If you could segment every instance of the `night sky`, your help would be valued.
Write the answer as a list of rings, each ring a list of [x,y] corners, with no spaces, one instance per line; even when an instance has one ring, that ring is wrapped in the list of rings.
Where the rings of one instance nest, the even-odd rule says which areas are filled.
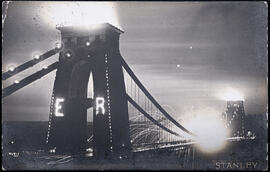
[[[141,81],[158,102],[176,118],[181,118],[200,111],[206,108],[212,108],[221,113],[225,108],[226,102],[218,97],[228,86],[242,93],[245,98],[245,107],[246,113],[255,114],[261,114],[266,112],[267,98],[267,73],[268,69],[267,46],[267,5],[263,2],[150,2],[116,2],[115,8],[120,26],[125,32],[120,38],[120,50],[123,57],[127,62]],[[53,48],[56,42],[60,40],[60,32],[47,21],[45,13],[48,3],[52,6],[54,2],[10,2],[3,30],[2,70],[6,71],[10,65],[16,66],[32,59],[33,53],[42,53]],[[47,121],[49,116],[49,106],[55,75],[55,71],[45,77],[3,99],[3,120]],[[57,60],[58,56],[55,56],[3,82],[3,86],[9,86],[15,79],[19,80],[41,69],[43,65],[48,65]]]

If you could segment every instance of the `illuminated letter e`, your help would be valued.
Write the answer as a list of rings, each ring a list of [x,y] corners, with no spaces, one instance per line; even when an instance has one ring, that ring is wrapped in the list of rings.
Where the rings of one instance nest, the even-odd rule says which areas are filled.
[[[64,115],[64,114],[59,112],[60,109],[61,111],[62,106],[60,106],[60,103],[65,101],[64,100],[63,98],[56,98],[55,109],[55,116],[59,117],[63,117]]]

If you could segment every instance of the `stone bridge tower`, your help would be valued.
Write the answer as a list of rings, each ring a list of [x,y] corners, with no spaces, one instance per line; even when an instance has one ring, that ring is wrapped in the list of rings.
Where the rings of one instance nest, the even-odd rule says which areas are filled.
[[[56,152],[68,152],[72,153],[79,152],[85,152],[86,144],[87,108],[93,107],[93,126],[94,156],[100,158],[117,158],[124,159],[129,157],[131,153],[131,149],[127,100],[121,61],[121,55],[119,49],[119,40],[120,34],[124,32],[108,23],[86,27],[58,27],[57,29],[61,31],[61,36],[63,48],[59,56],[59,63],[54,84],[52,101],[47,142],[50,147],[56,147]],[[89,78],[91,71],[93,76],[94,99],[87,99],[87,89]]]

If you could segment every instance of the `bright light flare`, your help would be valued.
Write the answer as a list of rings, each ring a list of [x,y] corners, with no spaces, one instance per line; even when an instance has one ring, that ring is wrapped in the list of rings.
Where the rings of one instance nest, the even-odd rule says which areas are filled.
[[[62,48],[62,43],[57,42],[56,44],[55,42],[55,48],[60,49]]]
[[[85,44],[88,48],[91,44],[88,40]]]
[[[219,96],[222,100],[231,101],[237,101],[241,100],[244,101],[244,97],[241,93],[236,90],[232,88],[228,88],[224,90],[222,90],[222,94],[221,92]]]
[[[38,54],[34,54],[33,58],[34,56],[34,59],[38,60],[40,57],[40,55]]]
[[[229,135],[229,129],[228,131],[225,127],[224,121],[220,120],[220,116],[218,112],[212,109],[207,109],[200,111],[202,112],[196,115],[198,116],[185,122],[184,125],[188,130],[192,132],[197,136],[194,140],[198,143],[197,145],[199,149],[203,152],[208,153],[213,153],[221,150],[225,147],[226,143],[226,139]]]
[[[87,26],[95,24],[105,23],[107,22],[117,27],[120,27],[118,21],[116,13],[116,8],[113,2],[44,2],[44,8],[41,9],[44,17],[48,24],[52,24],[53,26],[51,27],[55,27],[56,25],[71,26]]]
[[[12,66],[8,68],[8,71],[13,72],[15,69],[16,68]]]
[[[65,54],[65,55],[67,58],[71,58],[72,57],[72,53],[69,51],[68,50]]]
[[[71,54],[69,53],[66,54],[67,57],[71,57]]]
[[[17,84],[20,82],[19,80],[15,80],[14,83]]]

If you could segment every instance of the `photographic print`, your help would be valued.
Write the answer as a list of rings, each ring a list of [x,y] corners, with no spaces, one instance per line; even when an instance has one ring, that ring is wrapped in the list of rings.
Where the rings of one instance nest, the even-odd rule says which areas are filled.
[[[209,1],[125,1],[2,1],[2,170],[234,170],[243,171],[247,170],[268,171],[268,8],[267,1],[225,1],[221,2]]]

